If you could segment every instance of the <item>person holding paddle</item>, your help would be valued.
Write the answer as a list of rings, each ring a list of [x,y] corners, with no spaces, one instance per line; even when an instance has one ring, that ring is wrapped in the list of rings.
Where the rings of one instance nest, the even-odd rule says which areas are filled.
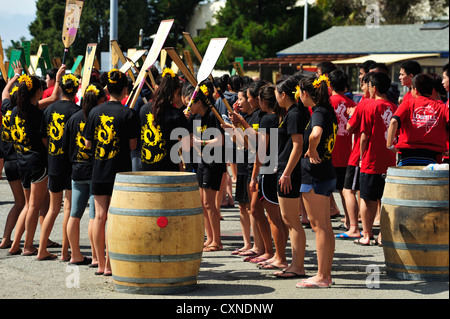
[[[113,69],[108,72],[108,80],[107,89],[110,94],[110,100],[96,107],[89,113],[83,135],[86,140],[85,145],[89,148],[93,148],[94,159],[92,177],[92,191],[94,195],[95,207],[95,217],[93,231],[94,245],[98,260],[98,269],[96,274],[108,276],[112,275],[107,252],[105,257],[105,229],[107,216],[114,184],[116,172],[132,171],[131,158],[131,151],[136,148],[139,131],[139,118],[133,109],[124,107],[121,102],[127,93],[127,86],[128,82],[125,74],[117,69]]]
[[[202,155],[197,171],[197,176],[205,219],[205,227],[207,239],[204,245],[204,252],[218,251],[223,249],[220,230],[220,214],[216,204],[216,195],[220,188],[222,176],[226,169],[226,164],[224,160],[224,131],[214,112],[210,109],[209,105],[213,105],[212,96],[214,89],[212,83],[208,80],[203,82],[199,85],[200,89],[192,101],[191,111],[192,115],[199,114],[194,122],[193,143],[194,148],[200,148]]]

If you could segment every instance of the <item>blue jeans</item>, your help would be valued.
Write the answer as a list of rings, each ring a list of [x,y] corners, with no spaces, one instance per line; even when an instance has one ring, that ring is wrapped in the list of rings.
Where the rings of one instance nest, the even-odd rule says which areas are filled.
[[[83,215],[86,208],[88,201],[89,203],[89,218],[94,220],[95,216],[94,196],[91,191],[91,180],[80,181],[76,181],[72,180],[72,195],[71,212],[69,216],[81,219]]]

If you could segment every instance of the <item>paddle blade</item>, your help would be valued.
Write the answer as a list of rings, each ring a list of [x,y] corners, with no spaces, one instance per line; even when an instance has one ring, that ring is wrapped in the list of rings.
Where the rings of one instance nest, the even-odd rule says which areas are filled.
[[[64,21],[62,33],[62,40],[65,48],[69,48],[74,41],[76,37],[77,31],[79,27],[80,19],[83,7],[84,0],[66,0],[66,4]]]
[[[197,82],[199,83],[209,77],[213,70],[217,61],[218,60],[223,49],[228,39],[229,38],[213,38],[210,42],[207,49],[197,74]]]

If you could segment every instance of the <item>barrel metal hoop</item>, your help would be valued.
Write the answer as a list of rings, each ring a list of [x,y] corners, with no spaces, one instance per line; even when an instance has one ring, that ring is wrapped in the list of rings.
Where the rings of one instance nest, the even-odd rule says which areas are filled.
[[[160,263],[169,262],[180,262],[191,261],[201,259],[202,255],[202,252],[189,254],[169,255],[149,255],[123,254],[119,253],[109,252],[109,255],[112,260],[116,260],[130,262],[156,262]]]
[[[129,283],[146,284],[174,284],[187,282],[192,281],[196,281],[198,278],[198,276],[181,277],[171,278],[142,278],[126,277],[118,276],[113,274],[113,279],[117,281],[125,282]]]
[[[149,217],[159,217],[163,216],[168,217],[186,216],[197,215],[203,215],[203,210],[201,207],[185,209],[134,209],[124,208],[110,207],[108,213],[114,215],[128,216]]]
[[[402,243],[387,241],[383,239],[383,246],[387,248],[399,249],[400,250],[411,250],[426,251],[424,252],[431,251],[448,251],[449,249],[449,245],[447,244],[420,244],[406,243]]]
[[[401,169],[394,167],[389,167],[387,172],[387,176],[409,177],[420,178],[448,178],[449,176],[449,171],[447,170],[428,170],[406,169]]]
[[[153,175],[143,175],[128,173],[118,173],[116,175],[115,182],[137,184],[135,183],[142,184],[154,184],[158,185],[163,184],[179,184],[192,183],[196,183],[197,181],[196,175],[193,173],[185,173],[178,175],[169,175],[165,176]]]
[[[441,180],[433,179],[423,180],[399,179],[392,179],[388,177],[385,181],[387,183],[394,184],[398,184],[417,185],[447,185],[449,184],[449,180]]]
[[[382,204],[399,206],[418,207],[427,207],[442,208],[449,207],[449,201],[438,201],[416,200],[396,199],[384,197],[380,200]]]
[[[114,186],[114,190],[120,191],[133,192],[159,193],[181,192],[185,192],[198,191],[199,187],[197,186],[193,186],[161,187],[139,187],[130,185],[124,186],[117,184],[115,185]]]
[[[443,267],[435,266],[427,266],[411,265],[395,264],[386,262],[386,266],[389,267],[396,269],[412,270],[419,271],[437,271],[435,272],[442,271],[448,271],[450,267],[446,266],[441,266]]]

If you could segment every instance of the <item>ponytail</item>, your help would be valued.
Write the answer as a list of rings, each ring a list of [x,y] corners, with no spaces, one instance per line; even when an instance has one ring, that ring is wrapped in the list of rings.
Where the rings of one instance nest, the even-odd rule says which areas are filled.
[[[329,92],[329,80],[326,75],[322,75],[318,77],[313,75],[305,77],[301,80],[300,85],[300,89],[307,92],[311,97],[315,105],[322,106],[330,109],[334,109],[333,108],[330,101]]]
[[[106,97],[106,93],[102,86],[101,85],[97,83],[93,83],[88,86],[85,92],[84,96],[82,100],[82,108],[85,119],[86,120],[87,119],[90,112],[95,106],[97,106],[102,98]]]
[[[17,94],[17,101],[16,99],[17,107],[17,111],[20,118],[26,119],[28,114],[33,106],[30,101],[41,88],[41,83],[39,79],[35,76],[22,75],[18,80],[19,83],[17,92],[14,94]]]
[[[161,80],[159,85],[155,93],[154,101],[152,109],[152,115],[153,113],[155,123],[158,123],[162,117],[165,108],[173,106],[173,101],[176,91],[181,88],[180,80],[176,74],[170,69],[166,68],[163,72],[161,76]]]

